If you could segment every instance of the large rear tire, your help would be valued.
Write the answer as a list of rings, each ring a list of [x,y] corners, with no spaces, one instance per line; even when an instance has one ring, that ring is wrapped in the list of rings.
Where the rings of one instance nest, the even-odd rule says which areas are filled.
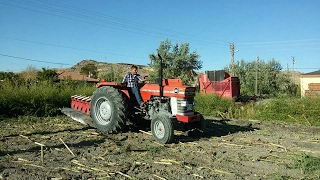
[[[107,133],[117,133],[123,130],[126,124],[127,109],[125,103],[121,94],[118,90],[112,87],[108,86],[104,86],[97,89],[94,93],[92,97],[91,96],[90,109],[91,117],[95,126],[100,132]]]
[[[170,143],[173,141],[174,135],[174,128],[173,124],[171,120],[168,116],[164,115],[157,115],[156,117],[151,120],[151,128],[152,134],[155,140],[158,142],[165,144]]]

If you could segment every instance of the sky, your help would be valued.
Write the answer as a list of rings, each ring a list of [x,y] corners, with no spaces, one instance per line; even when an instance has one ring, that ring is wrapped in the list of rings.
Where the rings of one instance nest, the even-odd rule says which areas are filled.
[[[150,64],[149,54],[156,54],[161,41],[169,40],[173,44],[189,43],[190,53],[194,51],[200,55],[203,67],[198,71],[203,72],[207,70],[219,70],[229,65],[231,57],[230,48],[230,43],[234,43],[235,48],[234,61],[239,61],[243,59],[249,62],[254,61],[259,55],[259,60],[269,61],[273,58],[281,63],[283,70],[291,69],[305,73],[320,70],[320,0],[177,0],[40,0],[0,0],[0,71],[11,72],[19,72],[31,67],[36,69],[47,68],[69,68],[81,61],[91,59],[99,62],[118,63],[127,63],[141,65],[146,65]]]

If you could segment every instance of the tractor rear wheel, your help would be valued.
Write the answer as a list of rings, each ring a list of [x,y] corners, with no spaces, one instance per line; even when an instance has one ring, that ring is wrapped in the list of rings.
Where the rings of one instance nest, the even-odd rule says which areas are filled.
[[[126,120],[127,110],[125,103],[121,94],[118,90],[112,87],[108,86],[104,86],[97,89],[91,98],[90,107],[91,117],[96,128],[100,131],[104,133],[117,133],[123,130],[126,124]]]
[[[170,143],[173,141],[174,135],[174,128],[173,124],[171,120],[168,116],[159,114],[160,115],[155,116],[151,121],[151,128],[152,134],[155,140],[161,143],[165,144]]]

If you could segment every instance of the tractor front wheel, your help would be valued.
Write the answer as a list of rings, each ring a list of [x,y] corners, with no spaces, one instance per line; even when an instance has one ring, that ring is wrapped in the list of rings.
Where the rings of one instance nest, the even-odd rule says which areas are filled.
[[[126,123],[126,117],[127,113],[126,112],[127,110],[122,96],[117,89],[108,86],[104,86],[97,89],[91,98],[90,107],[90,114],[94,124],[96,128],[100,131],[104,133],[117,133],[121,131],[124,127]]]
[[[206,122],[202,114],[201,114],[197,112],[194,113],[196,114],[200,114],[200,121],[195,122],[195,127],[202,131],[203,134],[206,134],[207,130],[206,129]]]
[[[152,134],[155,140],[161,143],[165,144],[170,143],[173,141],[174,135],[174,129],[173,124],[171,120],[168,116],[164,115],[157,115],[156,117],[151,120],[151,128]]]

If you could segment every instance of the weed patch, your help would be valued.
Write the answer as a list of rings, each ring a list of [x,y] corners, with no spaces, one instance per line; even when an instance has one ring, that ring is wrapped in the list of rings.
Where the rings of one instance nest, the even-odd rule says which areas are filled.
[[[302,154],[297,157],[297,158],[294,159],[292,164],[292,168],[299,168],[303,174],[307,174],[312,173],[315,171],[320,170],[320,158],[304,154]]]
[[[29,84],[14,84],[10,82],[6,81],[1,83],[0,88],[1,91],[0,96],[0,114],[6,117],[16,117],[21,115],[32,116],[37,116],[41,117],[53,116],[59,114],[59,108],[64,107],[69,107],[70,105],[71,95],[78,94],[91,95],[95,89],[94,85],[86,83],[74,83],[70,84],[64,82],[56,83],[49,82],[45,81],[41,81],[31,85]]]

